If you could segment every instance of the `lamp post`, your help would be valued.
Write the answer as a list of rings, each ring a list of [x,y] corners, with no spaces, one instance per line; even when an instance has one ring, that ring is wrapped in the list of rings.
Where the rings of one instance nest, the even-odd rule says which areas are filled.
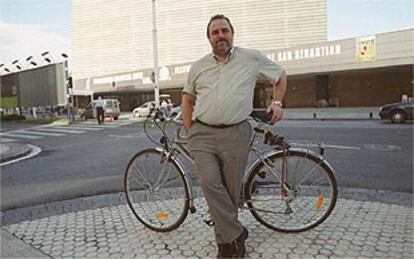
[[[73,88],[72,78],[69,71],[68,60],[68,55],[65,53],[61,53],[61,55],[64,59],[65,58],[64,64],[65,74],[65,79],[68,98],[67,111],[68,120],[69,122],[72,121],[73,117],[72,115],[73,113]]]
[[[159,79],[158,72],[158,43],[157,32],[156,11],[156,0],[152,0],[152,6],[153,26],[153,57],[154,69],[153,67],[154,73],[154,90],[155,104],[156,108],[159,108],[159,87],[158,83]]]

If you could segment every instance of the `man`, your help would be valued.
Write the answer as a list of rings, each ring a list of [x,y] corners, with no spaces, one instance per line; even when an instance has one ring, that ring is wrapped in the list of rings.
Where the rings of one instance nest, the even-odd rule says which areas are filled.
[[[104,124],[104,101],[101,96],[99,96],[95,103],[96,111],[97,118],[98,122],[99,125]]]
[[[245,256],[245,247],[244,243],[249,231],[238,221],[238,208],[244,171],[247,163],[249,150],[248,146],[252,132],[251,126],[246,120],[253,109],[253,98],[255,85],[257,80],[265,80],[274,86],[273,94],[274,99],[268,109],[272,113],[271,122],[275,123],[281,119],[283,115],[281,103],[286,91],[286,76],[282,68],[267,58],[257,50],[246,49],[233,46],[234,29],[228,18],[223,15],[215,15],[210,20],[207,27],[207,36],[212,48],[212,53],[205,56],[194,63],[190,69],[187,81],[183,91],[182,101],[183,123],[187,133],[190,150],[194,159],[200,183],[208,205],[211,216],[215,223],[214,229],[220,258],[226,257],[240,258]]]
[[[169,116],[168,103],[166,98],[163,98],[160,107],[161,105],[161,110],[163,114],[164,117],[168,117]]]

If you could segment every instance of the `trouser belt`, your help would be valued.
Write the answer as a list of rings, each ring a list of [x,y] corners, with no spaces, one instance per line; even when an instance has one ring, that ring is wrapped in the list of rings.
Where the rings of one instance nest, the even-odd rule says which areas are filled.
[[[196,122],[209,127],[216,128],[222,128],[220,129],[225,128],[232,127],[240,124],[246,121],[247,120],[241,120],[243,121],[233,124],[222,124],[214,125],[203,122],[198,119],[195,120]]]

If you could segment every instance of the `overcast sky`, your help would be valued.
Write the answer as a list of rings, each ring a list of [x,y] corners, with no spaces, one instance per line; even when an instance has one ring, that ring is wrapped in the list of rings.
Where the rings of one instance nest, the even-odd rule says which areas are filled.
[[[62,52],[70,55],[71,5],[70,0],[0,0],[0,63],[10,67],[11,62],[16,59],[23,61],[30,55],[40,60],[40,53],[48,50],[56,61],[61,61],[60,55]],[[334,40],[372,34],[405,29],[414,27],[414,0],[327,0],[328,34],[328,40]]]

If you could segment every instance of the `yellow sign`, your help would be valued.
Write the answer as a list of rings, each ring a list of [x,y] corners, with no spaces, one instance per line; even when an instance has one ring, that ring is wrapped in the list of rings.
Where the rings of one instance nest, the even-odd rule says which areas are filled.
[[[356,38],[356,58],[357,62],[371,62],[376,60],[376,40],[375,35],[371,35],[373,36],[369,36]]]

